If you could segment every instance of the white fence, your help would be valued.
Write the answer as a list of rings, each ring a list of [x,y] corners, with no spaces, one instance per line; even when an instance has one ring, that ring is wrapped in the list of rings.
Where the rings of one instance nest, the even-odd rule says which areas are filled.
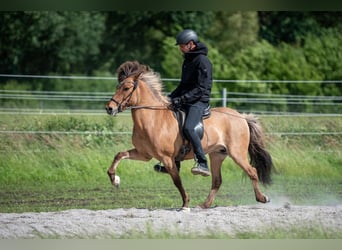
[[[286,114],[290,111],[281,112],[284,106],[290,107],[292,113],[320,113],[342,115],[342,96],[318,96],[296,95],[287,95],[259,93],[235,92],[229,92],[226,83],[293,83],[336,83],[341,84],[342,80],[323,81],[311,80],[214,80],[214,84],[222,84],[222,92],[212,92],[212,106],[227,106],[238,107],[238,111],[268,114]],[[58,113],[99,114],[103,113],[103,108],[105,104],[112,96],[113,92],[93,92],[71,91],[39,91],[17,90],[6,90],[2,89],[0,92],[0,113],[16,113],[20,112],[33,113]],[[0,74],[0,78],[34,78],[38,79],[91,80],[116,81],[116,77],[63,76],[31,75],[16,75]],[[163,78],[162,82],[177,82],[180,80],[175,78]],[[305,109],[309,106],[313,107],[308,110]],[[82,89],[82,82],[78,89]],[[20,103],[25,103],[25,105],[20,105]],[[273,110],[269,109],[273,106]],[[90,110],[89,106],[92,106]],[[30,107],[23,110],[26,107]]]

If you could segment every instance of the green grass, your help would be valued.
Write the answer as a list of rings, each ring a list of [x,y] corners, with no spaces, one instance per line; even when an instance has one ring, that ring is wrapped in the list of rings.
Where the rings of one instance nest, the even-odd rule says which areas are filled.
[[[1,141],[0,152],[0,212],[56,211],[74,208],[97,209],[108,209],[136,207],[141,208],[177,208],[181,206],[181,198],[170,177],[153,171],[153,165],[158,161],[142,162],[123,160],[119,166],[117,174],[121,177],[121,188],[112,187],[106,174],[107,170],[116,152],[132,148],[130,135],[108,135],[104,134],[92,135],[28,134],[0,134]],[[261,188],[275,202],[287,201],[299,205],[327,205],[342,204],[342,135],[289,136],[267,135],[267,146],[273,158],[278,174],[274,175],[274,185]],[[56,131],[132,131],[131,117],[122,115],[114,118],[106,116],[32,115],[2,115],[0,119],[0,130]],[[243,175],[241,170],[229,159],[223,164],[223,184],[212,206],[223,206],[256,204],[250,181]],[[339,131],[342,127],[342,117],[265,117],[261,120],[267,132],[308,132]],[[192,175],[190,171],[193,161],[182,163],[181,174],[184,186],[191,198],[190,206],[196,206],[204,201],[210,189],[211,179]]]

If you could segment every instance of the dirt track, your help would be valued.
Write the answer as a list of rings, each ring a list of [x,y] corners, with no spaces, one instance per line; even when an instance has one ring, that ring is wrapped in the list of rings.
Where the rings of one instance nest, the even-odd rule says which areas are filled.
[[[256,234],[272,230],[282,230],[288,231],[298,227],[310,230],[314,228],[329,234],[342,232],[342,205],[334,206],[291,206],[287,204],[282,206],[264,205],[247,206],[219,207],[204,210],[197,208],[193,208],[189,211],[182,211],[162,209],[153,210],[130,208],[132,209],[124,209],[93,211],[89,210],[70,210],[59,212],[29,213],[0,213],[0,239],[31,238],[125,238],[129,237],[146,238],[160,234],[166,233],[175,237],[199,237],[207,235],[225,235],[230,238],[238,237],[237,234],[250,233]]]

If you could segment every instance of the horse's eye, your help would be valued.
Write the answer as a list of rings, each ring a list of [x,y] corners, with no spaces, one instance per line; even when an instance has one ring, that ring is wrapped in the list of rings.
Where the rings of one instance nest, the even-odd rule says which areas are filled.
[[[131,88],[126,87],[122,90],[125,91],[127,91]]]

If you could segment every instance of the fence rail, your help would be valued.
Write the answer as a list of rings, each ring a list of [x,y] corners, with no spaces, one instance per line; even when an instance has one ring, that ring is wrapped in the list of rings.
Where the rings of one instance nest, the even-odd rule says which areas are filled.
[[[306,113],[321,113],[342,114],[342,96],[322,96],[294,95],[259,93],[235,92],[230,92],[222,85],[222,92],[212,92],[211,102],[212,106],[230,106],[242,112],[265,113],[291,113],[295,112]],[[93,92],[71,91],[52,91],[8,90],[1,89],[0,92],[0,113],[12,112],[9,108],[17,108],[23,106],[28,107],[41,113],[45,113],[45,110],[57,109],[61,109],[83,113],[82,109],[85,110],[93,109],[92,113],[98,113],[103,111],[104,103],[109,100],[114,92]],[[0,74],[0,78],[32,78],[57,79],[68,80],[72,79],[77,80],[104,80],[117,81],[116,77],[106,76],[74,76],[44,75]],[[243,80],[221,79],[214,79],[213,81],[218,84],[231,83],[319,83],[336,83],[341,84],[342,80]],[[162,82],[179,82],[179,78],[162,78]]]
[[[113,92],[88,92],[66,91],[43,91],[21,90],[0,90],[0,99],[14,99],[21,100],[19,99],[36,100],[61,100],[66,101],[71,100],[75,100],[94,101],[98,101],[107,100],[112,96]],[[273,94],[256,93],[236,92],[228,92],[225,87],[223,92],[212,92],[212,96],[219,94],[228,96],[230,100],[251,99],[270,100],[268,101],[277,100],[289,100],[312,101],[342,101],[342,96],[321,96],[299,95]],[[216,99],[223,99],[223,95],[222,97]],[[244,96],[242,97],[233,97],[235,96]]]

